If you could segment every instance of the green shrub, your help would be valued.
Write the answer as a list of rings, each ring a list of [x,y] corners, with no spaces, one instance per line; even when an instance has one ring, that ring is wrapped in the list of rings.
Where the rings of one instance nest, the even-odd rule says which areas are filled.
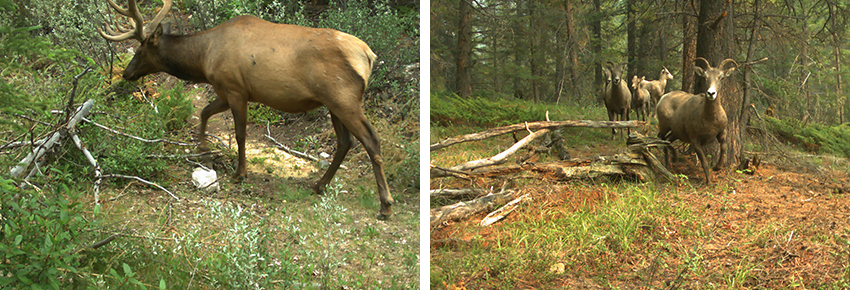
[[[188,126],[188,119],[192,116],[194,109],[191,99],[188,96],[192,94],[184,91],[183,81],[179,81],[177,85],[166,91],[159,97],[153,100],[158,109],[155,112],[159,115],[155,120],[162,122],[161,128],[153,128],[168,131],[180,130]]]
[[[80,204],[70,200],[76,200],[75,196],[66,197],[62,194],[75,195],[74,191],[63,186],[61,192],[51,193],[51,197],[18,190],[10,181],[0,177],[0,224],[3,228],[0,232],[0,289],[36,289],[40,288],[57,289],[67,288],[81,268],[79,251],[85,247],[87,233],[94,225],[86,220],[81,213]]]
[[[787,141],[799,145],[805,150],[815,153],[826,153],[833,154],[837,156],[850,157],[850,125],[844,124],[834,126],[830,126],[814,123],[805,124],[796,119],[786,120],[766,116],[765,120],[769,129]]]
[[[465,98],[461,98],[455,95],[450,95],[432,94],[431,103],[431,116],[432,122],[436,122],[444,125],[449,125],[453,123],[466,123],[487,126],[497,126],[521,123],[527,121],[541,121],[545,119],[545,108],[536,106],[529,102],[507,99],[491,100],[479,97]]]

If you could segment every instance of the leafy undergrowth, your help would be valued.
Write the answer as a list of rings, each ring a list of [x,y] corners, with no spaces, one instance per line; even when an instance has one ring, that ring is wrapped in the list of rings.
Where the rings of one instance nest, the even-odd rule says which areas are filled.
[[[365,112],[380,136],[387,180],[395,201],[389,221],[376,220],[379,204],[371,162],[362,145],[356,141],[324,195],[313,195],[312,187],[323,173],[337,145],[326,108],[303,114],[287,114],[255,108],[248,125],[248,178],[240,183],[230,182],[237,158],[232,117],[228,112],[212,117],[207,132],[215,157],[194,158],[199,111],[215,97],[209,86],[184,83],[164,74],[151,75],[133,83],[121,80],[120,68],[125,68],[133,54],[117,53],[113,71],[98,65],[87,54],[63,47],[33,33],[40,28],[10,29],[0,22],[0,68],[0,163],[5,168],[0,174],[0,249],[0,289],[145,289],[406,289],[419,287],[419,175],[418,84],[398,68],[410,65],[409,52],[395,45],[383,44],[384,65],[376,69],[376,79],[364,97]],[[144,138],[175,141],[189,145],[139,141],[101,128],[88,121],[78,124],[74,132],[94,157],[102,174],[133,175],[154,182],[173,193],[180,201],[160,189],[133,180],[108,178],[99,183],[99,204],[95,204],[95,168],[71,141],[53,147],[30,177],[9,177],[8,171],[33,149],[28,142],[44,138],[64,123],[66,105],[75,108],[88,99],[96,101],[88,119],[121,132]],[[218,171],[220,190],[212,192],[193,187],[190,176],[200,162]],[[321,158],[319,162],[306,161],[280,152],[265,136],[268,125],[274,139],[293,148]],[[400,37],[382,37],[389,42],[399,41]],[[123,42],[121,52],[134,44]],[[391,57],[388,47],[399,50]],[[410,14],[405,21],[416,20]]]
[[[449,177],[431,181],[431,188],[498,188],[506,186],[531,194],[533,201],[523,205],[503,220],[489,227],[480,227],[478,223],[486,213],[431,230],[431,288],[455,289],[793,289],[804,288],[845,289],[850,286],[850,196],[850,178],[846,171],[848,160],[803,155],[784,148],[787,152],[760,153],[762,163],[750,173],[728,169],[712,173],[715,183],[705,186],[694,156],[688,155],[672,167],[679,180],[667,183],[601,180],[565,181],[529,172],[506,178],[477,178],[462,180]],[[490,156],[513,143],[513,138],[504,136],[481,141],[460,144],[431,153],[431,163],[447,167],[467,161]],[[608,140],[610,131],[597,129],[573,129],[584,137],[566,141],[574,158],[613,154],[623,150],[622,140]],[[432,126],[431,141],[487,129],[483,127],[456,125],[450,127]],[[553,157],[542,155],[536,162],[545,162]],[[605,110],[594,106],[588,112]],[[788,155],[795,159],[793,164],[787,161]]]
[[[820,154],[831,154],[844,157],[850,157],[850,127],[847,123],[834,126],[828,126],[815,123],[804,123],[794,119],[787,120],[766,116],[765,119],[768,128],[787,142],[794,144],[809,152]]]

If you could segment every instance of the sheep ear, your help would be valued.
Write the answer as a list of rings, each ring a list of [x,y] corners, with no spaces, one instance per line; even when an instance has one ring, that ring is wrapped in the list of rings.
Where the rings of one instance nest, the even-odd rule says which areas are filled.
[[[699,66],[694,66],[694,71],[695,69],[696,74],[702,77],[705,77],[705,72],[703,68]]]
[[[723,71],[722,77],[724,78],[730,76],[735,73],[736,69],[736,67],[731,67],[726,70]]]

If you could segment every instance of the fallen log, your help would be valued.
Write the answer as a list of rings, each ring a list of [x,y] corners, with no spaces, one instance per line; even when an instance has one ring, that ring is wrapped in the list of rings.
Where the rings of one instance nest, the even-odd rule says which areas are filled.
[[[432,229],[441,227],[446,225],[450,222],[465,219],[476,214],[487,211],[504,204],[515,198],[519,192],[515,190],[509,189],[496,193],[491,193],[485,196],[469,201],[463,201],[458,203],[437,208],[431,209],[430,214],[430,226]]]
[[[461,171],[470,170],[478,168],[502,164],[506,161],[506,158],[512,155],[532,141],[537,138],[549,132],[549,129],[541,129],[525,137],[506,150],[492,157],[470,161],[448,168],[448,171]],[[431,176],[432,178],[448,176],[445,170],[439,171],[431,170]]]
[[[640,121],[602,121],[580,120],[570,120],[566,121],[545,121],[531,122],[520,124],[516,124],[490,129],[486,131],[475,133],[449,138],[429,146],[431,152],[451,146],[460,143],[481,140],[497,136],[524,130],[530,130],[551,129],[563,127],[577,127],[600,128],[635,128],[643,125],[646,122]]]
[[[523,202],[532,201],[530,194],[526,194],[517,198],[494,211],[489,214],[480,222],[480,226],[485,227],[491,225],[496,222],[504,218],[513,211]]]
[[[462,189],[436,189],[430,191],[430,199],[452,199],[467,198],[473,196],[479,196],[485,193],[485,189],[469,188]]]

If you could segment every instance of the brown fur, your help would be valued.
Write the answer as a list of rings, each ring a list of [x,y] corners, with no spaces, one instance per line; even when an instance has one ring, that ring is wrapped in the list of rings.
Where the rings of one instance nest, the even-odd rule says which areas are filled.
[[[703,148],[715,140],[720,143],[719,155],[712,169],[718,171],[725,161],[726,145],[726,133],[727,117],[721,103],[721,99],[718,94],[722,79],[733,73],[737,65],[734,60],[728,59],[723,61],[719,67],[712,67],[704,58],[696,58],[705,62],[707,69],[695,65],[695,71],[707,81],[709,88],[707,92],[696,95],[680,91],[676,91],[665,94],[660,100],[656,109],[659,129],[658,138],[667,140],[671,142],[677,140],[691,144],[696,152],[706,178],[706,183],[710,183],[710,178]],[[723,68],[727,63],[732,63],[736,66],[724,69]],[[665,164],[669,164],[667,150],[665,150]]]
[[[633,76],[632,83],[632,87],[634,90],[632,95],[633,97],[631,103],[631,109],[635,111],[636,116],[638,120],[647,121],[647,114],[649,110],[650,102],[650,95],[646,87],[649,83],[645,81],[645,77],[637,78],[637,76]]]
[[[337,30],[314,28],[268,22],[253,16],[239,16],[209,30],[189,36],[163,34],[160,25],[145,39],[124,74],[125,79],[134,80],[151,73],[165,72],[188,81],[211,83],[218,97],[202,110],[199,132],[200,150],[207,150],[206,127],[209,117],[229,109],[233,113],[238,149],[238,164],[235,177],[241,180],[247,175],[245,145],[248,102],[258,102],[280,111],[292,113],[305,112],[323,105],[329,109],[333,126],[337,136],[338,148],[331,164],[313,189],[320,194],[333,177],[351,146],[355,136],[362,144],[371,158],[381,204],[379,218],[387,218],[391,213],[392,200],[385,177],[379,137],[364,115],[361,103],[376,57],[367,44],[355,37]]]
[[[608,86],[603,98],[605,103],[610,121],[628,121],[631,102],[631,93],[625,81],[621,79],[622,74],[627,64],[615,65],[609,61],[606,68],[611,74],[612,81]],[[616,136],[615,129],[612,129],[612,139]]]
[[[661,97],[665,92],[668,79],[673,79],[673,76],[665,66],[660,72],[658,80],[650,81],[647,89],[652,97],[652,101],[657,104]]]

